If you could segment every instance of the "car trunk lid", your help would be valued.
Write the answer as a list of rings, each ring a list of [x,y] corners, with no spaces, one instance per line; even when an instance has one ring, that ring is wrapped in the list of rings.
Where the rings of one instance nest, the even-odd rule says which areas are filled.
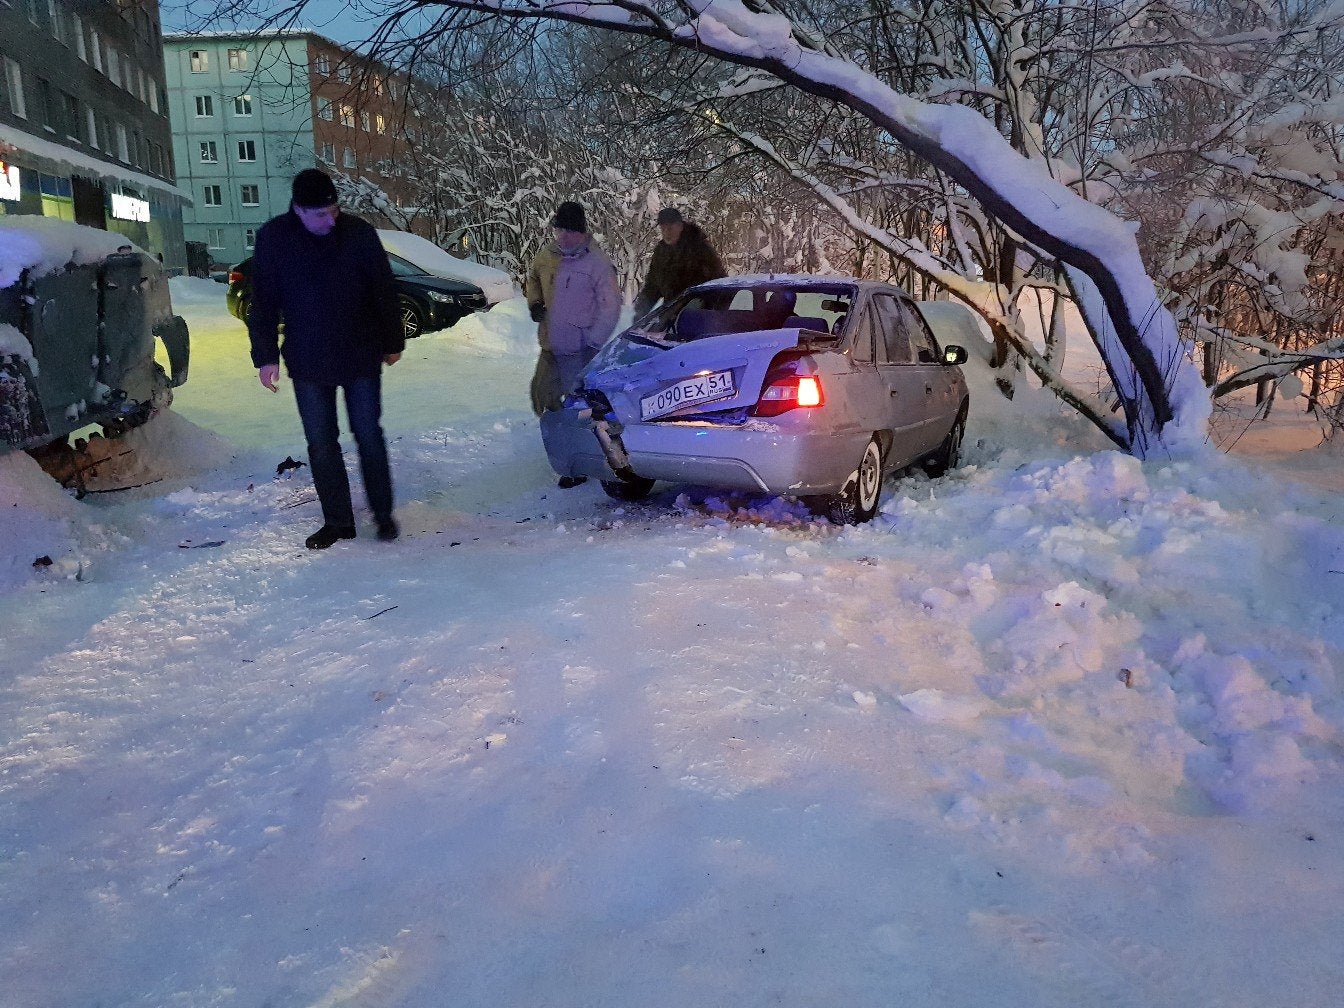
[[[745,416],[745,411],[757,403],[768,368],[777,353],[805,345],[805,331],[796,328],[712,336],[686,343],[652,346],[638,339],[620,339],[607,349],[585,376],[584,386],[603,392],[621,424],[709,418],[719,414],[739,423]]]

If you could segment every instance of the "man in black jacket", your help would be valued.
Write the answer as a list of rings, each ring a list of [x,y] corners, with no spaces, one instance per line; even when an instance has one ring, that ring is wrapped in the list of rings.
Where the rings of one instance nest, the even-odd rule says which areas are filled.
[[[656,219],[661,232],[661,240],[655,249],[644,284],[634,303],[634,316],[639,318],[661,300],[669,300],[694,285],[726,275],[718,255],[698,225],[685,221],[677,207],[668,207],[661,209]]]
[[[380,540],[391,541],[400,533],[393,516],[393,495],[387,449],[381,423],[381,367],[397,363],[405,344],[390,262],[373,227],[361,219],[339,214],[337,192],[330,177],[314,167],[297,173],[293,181],[291,210],[268,221],[258,232],[254,250],[251,309],[248,321],[252,360],[263,386],[275,393],[282,356],[290,377],[308,445],[309,461],[325,524],[304,541],[310,549],[323,549],[356,535],[349,483],[339,440],[337,389],[343,393],[349,426],[357,444],[364,486]],[[284,342],[279,344],[279,323],[284,320]]]

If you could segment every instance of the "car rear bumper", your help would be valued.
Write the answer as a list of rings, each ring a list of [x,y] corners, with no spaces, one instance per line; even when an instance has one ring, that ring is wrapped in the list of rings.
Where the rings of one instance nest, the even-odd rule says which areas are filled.
[[[754,420],[742,425],[668,422],[634,424],[623,429],[621,439],[634,473],[649,479],[766,493],[819,494],[839,492],[855,469],[870,435],[858,430],[840,432],[790,424]],[[585,410],[567,409],[544,414],[540,422],[549,462],[558,475],[580,475],[609,481],[617,478],[604,454]]]

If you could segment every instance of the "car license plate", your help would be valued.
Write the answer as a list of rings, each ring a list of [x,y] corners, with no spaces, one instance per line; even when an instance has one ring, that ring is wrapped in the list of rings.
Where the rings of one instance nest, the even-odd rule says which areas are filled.
[[[714,372],[685,379],[654,394],[641,399],[641,418],[645,420],[694,404],[715,400],[733,395],[735,390],[732,372],[726,370]]]

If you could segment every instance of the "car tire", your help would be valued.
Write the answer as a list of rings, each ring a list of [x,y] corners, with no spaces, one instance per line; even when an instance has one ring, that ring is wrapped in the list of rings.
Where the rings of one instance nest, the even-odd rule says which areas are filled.
[[[835,524],[862,524],[872,519],[877,514],[884,478],[883,455],[880,443],[874,436],[866,446],[853,477],[840,493],[808,499],[808,503],[814,512],[827,518]]]
[[[638,477],[633,479],[601,480],[601,486],[608,496],[618,501],[633,502],[645,499],[650,493],[654,485],[655,480]]]
[[[408,339],[417,337],[426,331],[426,326],[424,312],[413,299],[405,295],[399,295],[400,309],[404,337]]]
[[[923,461],[923,467],[929,476],[935,478],[940,477],[959,464],[962,443],[964,439],[967,411],[964,405],[947,436],[937,450]]]

